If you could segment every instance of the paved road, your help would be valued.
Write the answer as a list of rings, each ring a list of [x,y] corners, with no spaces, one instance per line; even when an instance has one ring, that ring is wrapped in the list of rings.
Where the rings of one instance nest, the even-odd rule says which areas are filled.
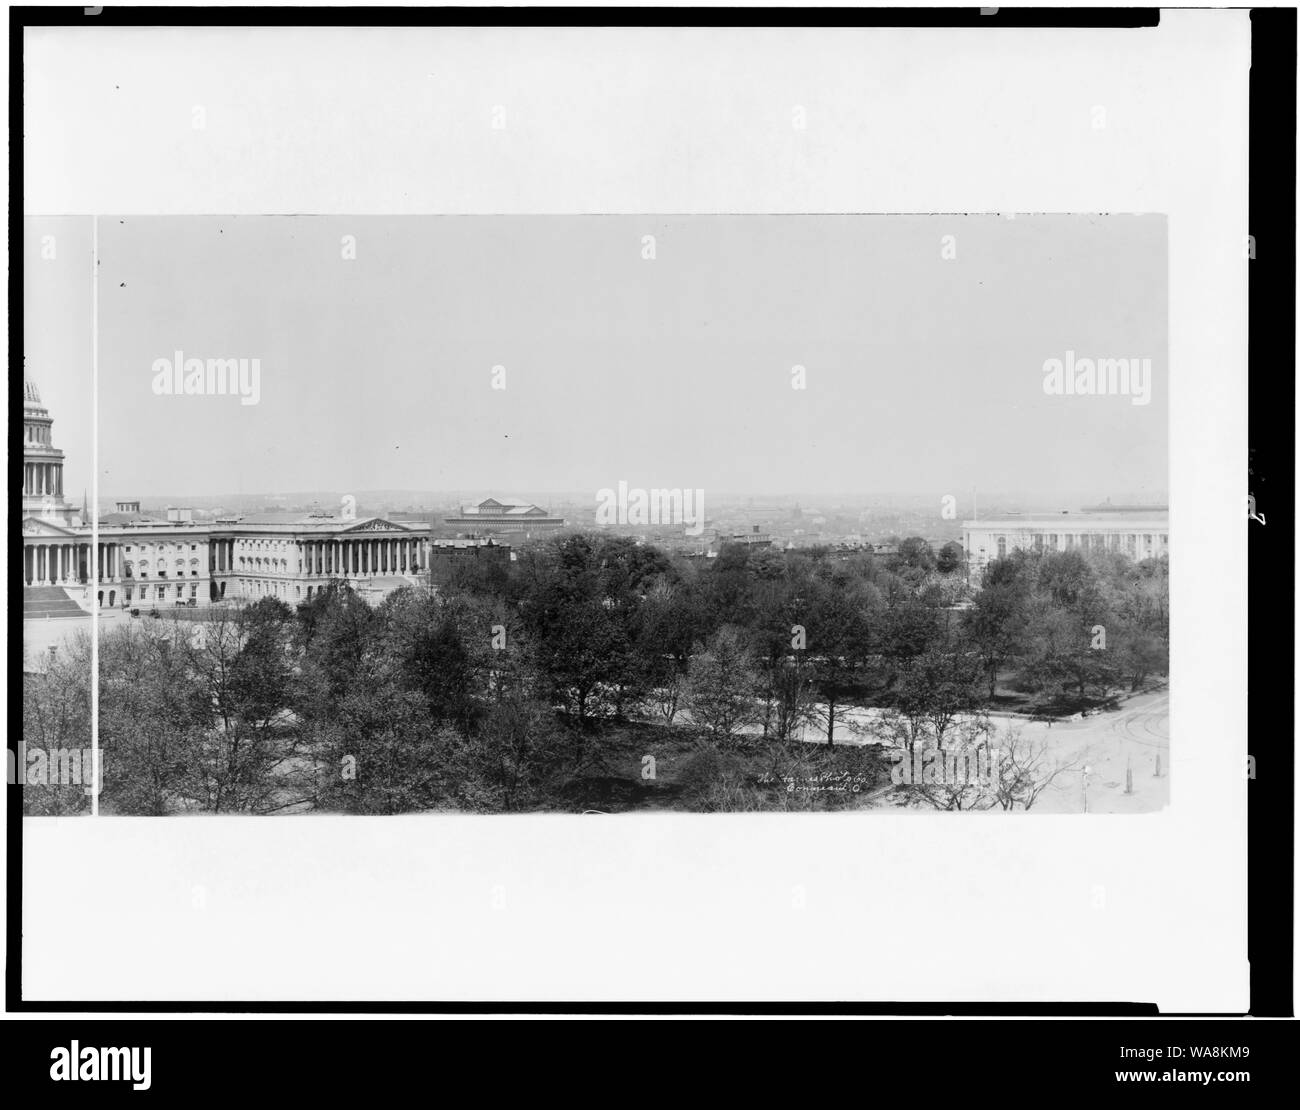
[[[1084,813],[1109,813],[1153,812],[1168,806],[1170,785],[1169,718],[1169,693],[1163,691],[1135,696],[1116,711],[1051,724],[1004,716],[992,718],[999,731],[1016,727],[1027,742],[1047,745],[1046,761],[1052,765],[1077,764],[1062,773],[1040,796],[1032,813]],[[869,742],[867,728],[875,711],[852,709],[837,726],[836,744]],[[824,730],[809,730],[804,739],[812,742],[825,742]],[[1133,770],[1133,794],[1126,793],[1128,770]]]
[[[1083,813],[1085,806],[1085,777],[1081,767],[1089,768],[1086,778],[1086,808],[1088,813],[1133,813],[1158,811],[1168,805],[1170,785],[1169,695],[1167,691],[1136,696],[1115,712],[1098,714],[1079,721],[1058,723],[1049,728],[1041,722],[1026,723],[1023,727],[1025,737],[1048,742],[1051,758],[1063,762],[1077,761],[1080,767],[1062,774],[1053,788],[1045,792],[1032,812]],[[1133,772],[1133,794],[1126,793],[1128,771]]]
[[[1152,695],[1149,703],[1121,711],[1114,723],[1114,727],[1124,739],[1145,746],[1169,749],[1169,694],[1165,692],[1157,695]]]

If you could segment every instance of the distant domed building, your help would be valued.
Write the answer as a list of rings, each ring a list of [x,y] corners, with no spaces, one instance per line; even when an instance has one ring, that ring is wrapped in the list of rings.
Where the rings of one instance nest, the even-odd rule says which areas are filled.
[[[230,602],[240,604],[271,596],[291,605],[309,601],[321,588],[344,584],[374,603],[401,587],[432,585],[429,562],[480,554],[469,549],[483,546],[485,558],[509,558],[510,547],[485,540],[449,546],[430,542],[430,523],[357,516],[345,505],[337,512],[251,514],[199,521],[189,506],[170,506],[164,514],[145,512],[136,498],[118,499],[115,513],[79,510],[64,498],[63,452],[52,444],[52,420],[33,381],[24,380],[24,474],[21,530],[23,541],[22,575],[24,620],[77,618],[94,609],[144,611]],[[542,511],[505,514],[512,524],[518,517],[551,519]]]
[[[52,419],[43,404],[36,384],[28,378],[24,380],[24,475],[22,512],[24,520],[33,517],[67,527],[73,527],[81,523],[79,510],[64,499],[63,473],[64,452],[52,445]]]

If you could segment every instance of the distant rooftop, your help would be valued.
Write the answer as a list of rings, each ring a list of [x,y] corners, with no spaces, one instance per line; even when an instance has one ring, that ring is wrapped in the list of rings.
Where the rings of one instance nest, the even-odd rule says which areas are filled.
[[[545,510],[532,503],[521,501],[489,498],[475,504],[461,504],[460,509],[462,516],[510,516],[547,515]]]
[[[1011,525],[1056,524],[1072,524],[1082,527],[1095,523],[1128,522],[1144,519],[1167,523],[1168,517],[1168,506],[1139,506],[1119,507],[1114,506],[1104,509],[1097,507],[1077,511],[1063,510],[1056,512],[1005,512],[992,514],[963,522],[966,527],[999,523]]]
[[[1135,505],[1127,504],[1114,505],[1108,500],[1098,505],[1088,506],[1082,506],[1081,513],[1128,513],[1151,512],[1168,512],[1168,505]]]

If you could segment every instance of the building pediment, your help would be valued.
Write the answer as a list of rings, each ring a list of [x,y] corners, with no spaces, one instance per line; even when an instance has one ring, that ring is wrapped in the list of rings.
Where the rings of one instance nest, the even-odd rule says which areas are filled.
[[[358,523],[352,527],[343,529],[341,534],[351,534],[373,532],[410,532],[411,529],[401,524],[394,523],[381,518],[372,518]]]
[[[25,517],[22,522],[21,530],[24,537],[33,537],[83,538],[81,533],[55,524],[47,520],[35,517]]]

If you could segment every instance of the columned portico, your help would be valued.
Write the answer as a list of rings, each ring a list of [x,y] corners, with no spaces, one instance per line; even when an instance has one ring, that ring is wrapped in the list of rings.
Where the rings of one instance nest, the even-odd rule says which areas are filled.
[[[124,580],[124,564],[120,542],[114,541],[101,542],[95,549],[92,558],[92,547],[90,543],[53,539],[26,540],[23,550],[23,585],[88,585],[93,579],[101,582],[118,583]]]
[[[398,579],[413,574],[422,559],[423,536],[405,526],[373,518],[357,522],[315,517],[299,522],[242,522],[237,519],[210,525],[176,524],[137,516],[125,522],[101,521],[98,543],[88,527],[67,527],[32,516],[23,520],[22,583],[27,587],[78,586],[86,591],[72,600],[103,607],[152,609],[175,604],[205,605],[222,600],[249,601],[272,595],[292,605],[303,602],[329,579],[349,580],[372,603],[403,585]]]
[[[359,522],[316,523],[321,518],[313,516],[304,521],[318,534],[304,534],[288,525],[270,524],[265,531],[257,525],[235,522],[227,526],[247,533],[251,553],[245,562],[242,545],[237,555],[231,545],[245,542],[214,535],[212,542],[212,569],[217,574],[233,573],[239,578],[246,574],[258,582],[268,578],[280,580],[266,585],[266,591],[281,597],[306,600],[305,583],[330,579],[340,579],[355,582],[376,578],[410,576],[421,563],[422,537],[410,534],[409,528],[377,519]],[[268,547],[274,552],[283,552],[288,558],[267,557],[262,554]],[[355,535],[359,532],[389,532],[385,535]]]
[[[22,561],[22,581],[25,586],[50,586],[82,584],[88,581],[87,566],[89,545],[77,542],[71,535],[66,537],[56,534],[42,536],[30,534],[43,526],[40,522],[30,521],[23,526],[28,538],[24,539]]]
[[[119,501],[116,513],[82,512],[63,500],[63,452],[52,446],[51,420],[33,383],[25,383],[21,576],[24,587],[83,587],[66,601],[147,609],[175,604],[204,604],[225,600],[244,602],[271,595],[291,604],[304,601],[328,579],[348,579],[373,603],[403,584],[399,579],[420,567],[427,524],[391,522],[378,517],[356,519],[316,512],[296,518],[283,512],[254,519],[233,515],[205,522],[203,512],[168,513],[166,519],[141,512],[139,500]],[[57,612],[58,599],[45,595],[29,598],[35,612]]]
[[[342,527],[325,536],[296,536],[290,545],[290,550],[295,553],[298,574],[309,579],[332,578],[355,580],[410,576],[420,566],[422,538],[408,534],[410,530],[400,525],[390,525],[378,519],[355,524],[339,522]],[[389,535],[356,535],[353,531],[376,532],[390,531]],[[406,532],[406,535],[393,535],[392,532]]]

